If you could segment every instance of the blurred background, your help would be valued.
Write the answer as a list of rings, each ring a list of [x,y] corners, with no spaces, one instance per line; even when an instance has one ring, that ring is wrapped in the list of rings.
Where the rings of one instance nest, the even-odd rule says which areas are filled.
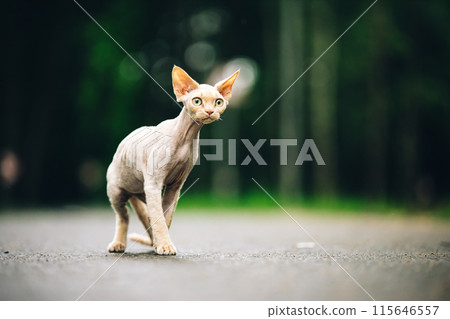
[[[295,0],[265,1],[123,1],[80,1],[82,6],[172,95],[171,71],[174,64],[181,66],[198,82],[212,84],[241,68],[230,105],[222,121],[203,127],[201,138],[248,139],[254,144],[260,139],[298,138],[299,145],[289,147],[288,166],[279,166],[279,148],[265,143],[260,152],[267,162],[267,166],[258,166],[253,160],[248,166],[228,165],[226,147],[224,162],[203,162],[193,170],[185,186],[201,178],[179,205],[273,205],[252,180],[252,176],[284,203],[363,209],[394,207],[413,213],[422,211],[450,215],[450,171],[447,165],[450,154],[449,60],[450,44],[449,28],[450,6],[449,1],[379,1],[256,123],[251,125],[309,65],[370,5],[372,1]],[[157,124],[163,120],[177,116],[180,110],[154,82],[72,1],[37,2],[33,1],[14,1],[5,8],[1,21],[3,33],[1,56],[3,63],[0,118],[0,208],[81,205],[108,205],[105,190],[105,173],[117,146],[124,137],[137,127]],[[319,166],[314,162],[306,162],[301,166],[293,165],[305,138],[313,138],[327,166]],[[249,154],[243,144],[237,141],[237,164]],[[212,153],[214,148],[203,147],[201,152]]]

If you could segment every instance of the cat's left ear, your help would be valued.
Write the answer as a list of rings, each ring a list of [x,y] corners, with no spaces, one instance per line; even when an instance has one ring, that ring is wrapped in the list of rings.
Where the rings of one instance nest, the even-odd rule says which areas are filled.
[[[181,97],[189,92],[198,88],[199,84],[188,75],[184,70],[177,66],[174,66],[174,67],[172,71],[172,76],[173,86],[174,92],[177,98],[177,102],[181,102],[182,101]]]
[[[232,87],[240,71],[241,70],[237,70],[235,73],[226,79],[221,81],[214,85],[219,92],[224,98],[224,99],[228,101],[231,97],[232,93]]]

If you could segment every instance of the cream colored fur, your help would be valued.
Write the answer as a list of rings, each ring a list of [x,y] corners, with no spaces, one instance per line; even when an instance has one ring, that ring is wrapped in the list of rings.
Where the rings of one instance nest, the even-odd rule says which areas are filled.
[[[150,236],[148,237],[136,234],[130,234],[129,239],[144,244],[153,246],[157,254],[166,255],[176,255],[176,249],[170,238],[169,229],[182,187],[198,156],[194,149],[198,149],[199,132],[203,125],[211,123],[219,119],[221,115],[225,110],[231,96],[232,86],[238,75],[239,71],[214,86],[203,84],[199,85],[182,69],[176,66],[172,70],[173,88],[178,101],[182,102],[184,106],[179,116],[174,119],[164,121],[154,127],[141,127],[130,134],[120,143],[107,172],[107,193],[112,206],[116,214],[116,228],[113,240],[108,247],[109,252],[125,252],[129,219],[127,205],[128,200]],[[161,195],[163,187],[165,188],[163,196]]]

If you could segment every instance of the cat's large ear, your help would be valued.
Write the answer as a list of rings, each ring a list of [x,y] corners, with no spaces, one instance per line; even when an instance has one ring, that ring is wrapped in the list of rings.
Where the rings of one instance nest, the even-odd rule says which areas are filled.
[[[186,94],[195,89],[198,88],[199,84],[188,75],[184,70],[177,66],[174,66],[172,73],[173,88],[178,102],[181,102],[181,97]]]
[[[219,92],[228,102],[231,97],[232,89],[233,85],[240,71],[241,70],[237,70],[235,73],[226,79],[221,81],[214,85]]]

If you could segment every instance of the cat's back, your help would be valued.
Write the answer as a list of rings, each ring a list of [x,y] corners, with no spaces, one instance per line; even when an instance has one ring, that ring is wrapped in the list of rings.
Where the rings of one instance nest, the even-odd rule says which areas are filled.
[[[136,162],[143,160],[142,156],[145,157],[145,153],[147,153],[153,149],[159,147],[169,142],[171,135],[170,135],[173,119],[170,119],[162,122],[156,126],[143,126],[134,130],[122,140],[118,147],[113,161],[120,162],[124,162],[136,164]]]
[[[154,130],[155,126],[145,126],[138,128],[133,131],[124,138],[121,142],[118,147],[115,155],[114,157],[116,160],[119,154],[121,158],[122,157],[123,153],[137,146],[149,138]]]

